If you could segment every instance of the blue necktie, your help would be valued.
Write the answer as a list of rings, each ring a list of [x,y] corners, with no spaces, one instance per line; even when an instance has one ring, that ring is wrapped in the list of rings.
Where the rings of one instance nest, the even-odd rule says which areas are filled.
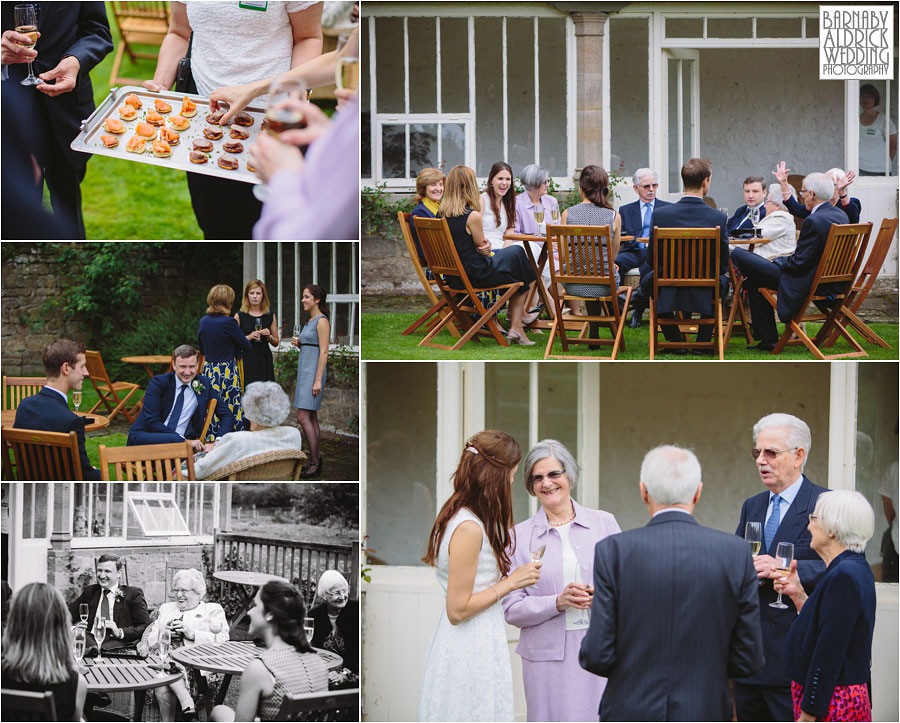
[[[777,532],[780,522],[780,507],[781,499],[779,495],[774,495],[772,499],[772,509],[771,514],[766,524],[764,533],[765,535],[765,549],[768,551]]]
[[[173,407],[169,422],[166,427],[175,433],[183,407],[184,401],[184,393],[187,385],[182,384]]]
[[[643,210],[642,221],[641,237],[649,238],[650,232],[650,227],[652,212],[652,208],[650,202],[645,202]]]

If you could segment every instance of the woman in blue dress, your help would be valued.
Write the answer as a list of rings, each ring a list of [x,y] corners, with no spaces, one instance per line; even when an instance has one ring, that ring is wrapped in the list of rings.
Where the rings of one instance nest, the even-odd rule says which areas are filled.
[[[207,315],[200,320],[198,332],[199,351],[205,358],[202,373],[211,379],[213,387],[235,416],[234,431],[243,431],[242,388],[236,357],[251,350],[249,338],[242,333],[238,324],[230,315],[235,296],[234,290],[228,285],[220,284],[212,287],[207,297],[208,306]],[[214,440],[217,436],[220,422],[218,418],[214,417],[208,433]]]
[[[303,290],[301,301],[304,310],[311,317],[302,328],[298,337],[292,337],[292,345],[299,348],[298,371],[294,403],[298,409],[297,418],[309,446],[310,459],[301,472],[301,478],[308,478],[321,475],[322,461],[319,451],[319,426],[317,413],[322,403],[322,394],[325,383],[330,334],[330,324],[325,312],[327,291],[319,285],[306,285]]]

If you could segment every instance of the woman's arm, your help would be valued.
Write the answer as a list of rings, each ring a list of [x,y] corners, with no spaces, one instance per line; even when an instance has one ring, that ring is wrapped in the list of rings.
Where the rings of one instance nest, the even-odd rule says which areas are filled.
[[[280,340],[278,333],[278,329],[277,318],[273,312],[273,320],[269,327],[268,341],[271,346],[276,347],[280,344]]]
[[[561,225],[565,225],[567,224],[567,220],[568,208],[562,212],[561,217]]]
[[[166,35],[160,48],[157,64],[152,80],[144,81],[143,86],[149,90],[156,92],[167,90],[171,88],[175,81],[177,70],[181,59],[186,55],[190,41],[191,29],[187,16],[186,5],[181,2],[171,2],[170,7],[170,24]]]
[[[291,23],[293,39],[291,65],[292,69],[320,56],[322,52],[322,31],[321,27],[322,3],[317,3],[305,9],[288,15]]]
[[[79,722],[83,719],[83,708],[86,696],[87,688],[87,684],[83,675],[79,673],[78,678],[75,696],[73,717],[72,721]]]
[[[479,253],[488,256],[490,255],[490,242],[485,238],[483,230],[483,216],[481,212],[477,211],[472,211],[469,215],[466,221],[466,228],[472,236],[474,244]]]
[[[323,324],[320,320],[316,325],[319,347],[319,355],[315,378],[312,389],[313,396],[316,396],[322,392],[322,379],[325,373],[328,355],[330,336],[330,324],[326,317]]]
[[[257,716],[261,696],[269,695],[274,687],[274,682],[270,673],[259,659],[254,659],[245,669],[240,678],[240,689],[239,698],[235,710],[235,721],[253,721]]]
[[[259,341],[259,336],[255,330],[245,337],[248,341]],[[238,324],[239,329],[240,327],[240,318],[238,313],[236,313],[233,318]]]
[[[609,260],[614,263],[615,259],[618,254],[621,240],[621,216],[617,211],[614,218],[612,243],[611,247],[612,259]]]
[[[207,643],[217,643],[229,641],[229,625],[223,609],[221,606],[215,603],[207,603],[206,630],[198,630],[192,631],[196,644]],[[209,632],[209,628],[215,623],[220,624],[220,631],[216,633]]]
[[[897,152],[898,138],[897,132],[890,135],[889,140],[890,158],[893,160],[896,156]]]
[[[534,626],[543,623],[559,614],[556,604],[557,598],[556,594],[542,595],[536,593],[534,587],[528,588],[519,588],[512,590],[501,599],[505,618],[508,623],[521,628]],[[519,542],[510,557],[511,566],[517,567],[530,561],[530,555],[526,545],[520,541],[530,536],[530,529],[525,529],[521,533],[517,530],[516,537]]]

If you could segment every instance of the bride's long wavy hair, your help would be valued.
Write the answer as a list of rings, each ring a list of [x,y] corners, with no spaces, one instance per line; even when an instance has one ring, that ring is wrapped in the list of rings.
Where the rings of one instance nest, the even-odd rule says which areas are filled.
[[[488,540],[502,575],[508,574],[510,566],[509,553],[515,549],[515,541],[510,539],[510,531],[513,527],[512,491],[510,481],[510,473],[522,458],[522,451],[517,441],[507,433],[497,430],[485,430],[475,435],[467,442],[453,476],[454,492],[441,509],[432,529],[426,553],[422,560],[431,565],[436,565],[441,540],[449,522],[462,507],[468,508],[483,522]]]

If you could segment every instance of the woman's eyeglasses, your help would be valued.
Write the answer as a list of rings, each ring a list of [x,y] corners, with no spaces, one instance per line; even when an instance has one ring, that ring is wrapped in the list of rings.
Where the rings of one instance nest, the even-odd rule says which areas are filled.
[[[548,473],[546,477],[552,481],[555,481],[565,474],[565,471],[561,470],[556,470]],[[529,482],[533,485],[534,484],[539,484],[544,481],[545,475],[534,475],[529,478]]]

